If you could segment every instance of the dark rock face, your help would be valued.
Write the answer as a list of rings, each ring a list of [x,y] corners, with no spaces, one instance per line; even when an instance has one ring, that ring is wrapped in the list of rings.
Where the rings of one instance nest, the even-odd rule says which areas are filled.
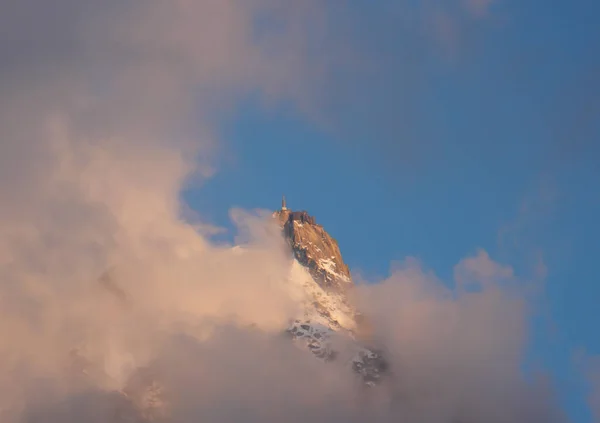
[[[292,211],[283,206],[281,210],[274,212],[273,216],[278,222],[297,262],[307,269],[313,281],[324,291],[324,295],[318,296],[308,305],[304,319],[298,319],[293,322],[288,330],[293,339],[304,341],[308,349],[317,357],[329,361],[337,360],[338,354],[332,346],[332,339],[339,336],[350,338],[355,345],[354,353],[350,360],[352,370],[361,377],[368,386],[377,385],[387,371],[387,364],[381,352],[373,348],[365,346],[363,342],[369,342],[368,319],[354,309],[348,300],[348,293],[354,285],[348,267],[344,262],[337,242],[306,211]],[[340,324],[339,317],[346,317],[344,323]],[[366,335],[359,341],[356,337]],[[308,284],[306,289],[311,290]]]
[[[343,261],[337,241],[330,236],[316,220],[305,211],[297,211],[281,210],[274,213],[279,222],[298,262],[307,268],[315,280],[324,290],[331,291],[344,292],[353,285],[348,267]]]

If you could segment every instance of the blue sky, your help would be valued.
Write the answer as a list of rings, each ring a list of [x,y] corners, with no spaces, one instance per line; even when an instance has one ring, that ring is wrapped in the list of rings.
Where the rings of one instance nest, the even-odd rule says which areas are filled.
[[[600,295],[597,264],[600,253],[600,93],[600,4],[596,1],[528,1],[504,0],[471,3],[485,5],[485,11],[436,2],[353,1],[342,7],[333,4],[326,29],[332,46],[348,45],[360,52],[360,66],[340,65],[329,70],[334,77],[318,102],[319,121],[294,107],[267,107],[253,96],[244,99],[220,129],[228,143],[216,175],[199,188],[190,189],[184,197],[208,222],[231,228],[227,210],[233,207],[276,209],[284,193],[291,208],[308,210],[338,241],[351,270],[373,279],[387,275],[391,261],[415,255],[444,280],[451,280],[453,265],[482,247],[498,262],[512,265],[520,277],[531,280],[541,259],[547,270],[541,290],[532,300],[534,333],[530,357],[553,376],[561,402],[575,423],[592,421],[585,404],[585,382],[572,357],[583,348],[589,356],[600,354],[597,301]]]

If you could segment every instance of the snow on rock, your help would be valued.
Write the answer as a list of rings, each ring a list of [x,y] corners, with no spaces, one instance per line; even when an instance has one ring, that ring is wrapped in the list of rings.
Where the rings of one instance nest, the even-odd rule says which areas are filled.
[[[298,345],[311,351],[315,356],[324,360],[341,362],[351,368],[369,386],[377,384],[385,373],[386,363],[380,352],[361,344],[355,334],[361,329],[356,318],[358,314],[348,301],[348,292],[353,286],[348,266],[344,263],[337,243],[313,217],[304,212],[293,212],[286,208],[276,212],[272,215],[279,223],[294,255],[288,280],[296,299],[302,302],[302,315],[292,320],[287,331]]]

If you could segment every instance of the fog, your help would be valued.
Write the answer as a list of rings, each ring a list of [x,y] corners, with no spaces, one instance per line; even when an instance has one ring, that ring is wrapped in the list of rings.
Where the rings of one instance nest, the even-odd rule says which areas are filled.
[[[281,235],[264,211],[233,210],[231,215],[240,233],[234,245],[213,244],[210,225],[185,220],[180,191],[213,175],[221,144],[217,123],[237,99],[257,90],[267,102],[294,101],[300,109],[308,107],[312,90],[318,90],[322,57],[308,52],[308,39],[319,36],[324,12],[319,1],[292,5],[267,0],[143,1],[4,1],[0,3],[0,128],[0,310],[0,421],[5,422],[117,422],[138,419],[130,405],[147,402],[135,387],[159,379],[161,393],[152,418],[171,422],[382,421],[417,422],[541,422],[562,421],[546,382],[525,380],[520,367],[527,344],[527,306],[507,280],[516,276],[482,252],[457,264],[454,290],[410,259],[386,280],[359,287],[355,301],[373,318],[374,340],[385,350],[392,373],[381,386],[366,390],[341,363],[323,363],[291,343],[282,333],[298,308],[287,287],[291,259]],[[271,32],[257,33],[255,22],[260,17],[276,23]]]

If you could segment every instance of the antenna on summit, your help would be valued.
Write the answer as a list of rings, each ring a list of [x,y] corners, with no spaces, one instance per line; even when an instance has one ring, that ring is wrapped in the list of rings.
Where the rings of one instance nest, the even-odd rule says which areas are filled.
[[[281,210],[283,211],[287,210],[286,203],[285,195],[283,195],[282,198],[282,203]]]

